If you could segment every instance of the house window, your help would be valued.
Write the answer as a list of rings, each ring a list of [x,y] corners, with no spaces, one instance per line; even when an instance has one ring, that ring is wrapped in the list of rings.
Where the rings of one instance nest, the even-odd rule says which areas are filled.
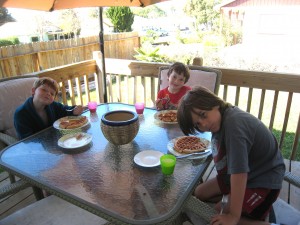
[[[39,41],[39,37],[35,36],[36,37],[31,37],[31,41],[34,42],[38,42]]]
[[[48,40],[50,41],[55,40],[55,39],[54,35],[50,34],[48,34]]]

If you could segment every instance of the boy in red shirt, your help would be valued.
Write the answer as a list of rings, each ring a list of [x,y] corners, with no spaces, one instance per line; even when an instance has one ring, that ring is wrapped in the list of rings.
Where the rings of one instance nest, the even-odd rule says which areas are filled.
[[[189,80],[190,76],[190,75],[188,67],[184,65],[185,64],[178,62],[176,62],[169,68],[168,75],[169,86],[168,87],[159,91],[157,97],[156,103],[156,107],[158,110],[177,109],[177,108],[179,101],[186,93],[188,91],[192,88],[188,86],[183,85]]]

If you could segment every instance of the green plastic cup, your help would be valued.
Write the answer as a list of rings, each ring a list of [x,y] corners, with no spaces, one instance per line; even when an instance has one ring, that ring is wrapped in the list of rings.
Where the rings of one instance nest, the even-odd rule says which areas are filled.
[[[173,174],[176,163],[176,157],[174,155],[168,154],[166,154],[162,156],[161,155],[160,160],[162,173],[166,175],[170,175]]]

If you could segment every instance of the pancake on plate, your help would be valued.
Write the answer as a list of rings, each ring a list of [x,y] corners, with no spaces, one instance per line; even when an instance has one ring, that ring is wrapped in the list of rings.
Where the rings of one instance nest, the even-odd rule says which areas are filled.
[[[201,152],[207,149],[208,145],[208,143],[204,143],[201,139],[201,138],[194,136],[182,136],[184,137],[179,137],[174,143],[174,150],[180,153],[184,153],[186,154],[198,152]]]
[[[162,111],[157,115],[158,119],[164,122],[177,122],[177,110],[165,110],[163,111]]]
[[[59,124],[59,128],[64,129],[73,129],[81,127],[87,123],[88,121],[87,117],[85,116],[81,116],[79,117],[74,117],[70,118],[70,117],[63,118],[61,119]]]

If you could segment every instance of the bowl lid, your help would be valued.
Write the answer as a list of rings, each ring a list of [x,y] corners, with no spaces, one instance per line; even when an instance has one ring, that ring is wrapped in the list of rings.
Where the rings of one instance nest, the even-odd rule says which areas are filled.
[[[113,111],[107,112],[104,114],[102,116],[101,120],[103,124],[111,126],[122,126],[131,124],[138,120],[138,114],[132,111],[122,110],[115,110]]]

